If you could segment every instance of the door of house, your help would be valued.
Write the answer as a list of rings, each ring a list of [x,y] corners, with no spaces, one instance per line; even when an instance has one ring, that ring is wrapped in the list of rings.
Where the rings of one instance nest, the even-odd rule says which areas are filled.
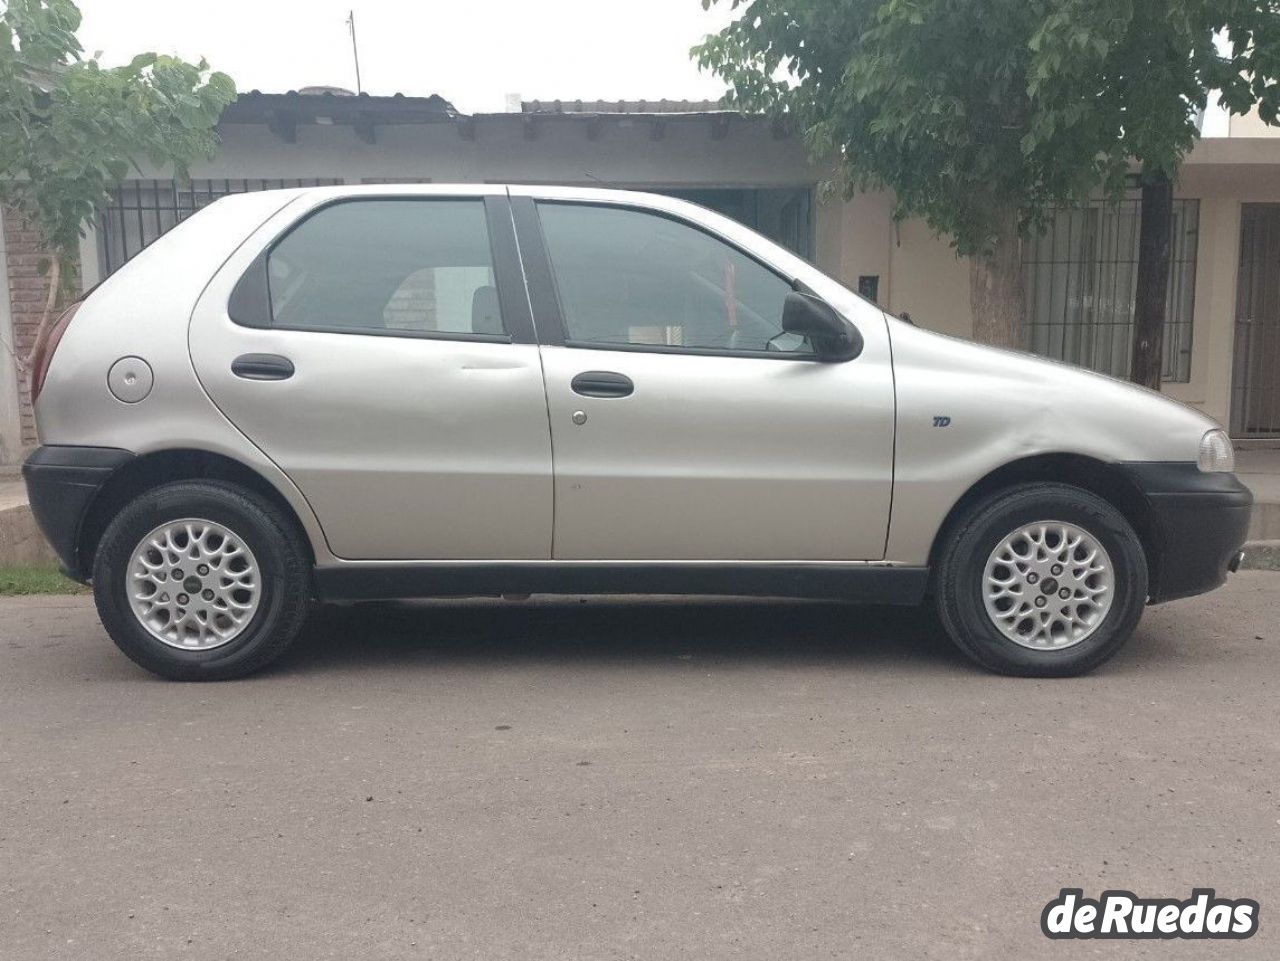
[[[1232,388],[1231,433],[1238,438],[1280,438],[1280,204],[1276,203],[1243,204]]]

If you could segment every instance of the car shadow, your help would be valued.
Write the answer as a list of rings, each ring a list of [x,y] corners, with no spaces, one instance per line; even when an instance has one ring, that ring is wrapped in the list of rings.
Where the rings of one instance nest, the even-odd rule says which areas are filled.
[[[539,598],[523,601],[480,599],[332,604],[317,608],[300,637],[272,673],[308,673],[346,667],[454,663],[497,666],[505,663],[571,660],[599,664],[671,661],[677,658],[720,659],[726,662],[829,663],[834,665],[913,664],[923,669],[971,671],[970,665],[952,645],[931,610],[824,602],[714,598]]]

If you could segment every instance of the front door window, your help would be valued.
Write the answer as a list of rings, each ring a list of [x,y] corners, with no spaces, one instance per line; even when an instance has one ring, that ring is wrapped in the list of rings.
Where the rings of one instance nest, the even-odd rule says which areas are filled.
[[[677,220],[627,208],[565,203],[540,204],[541,222],[557,284],[564,321],[566,342],[573,345],[650,347],[745,354],[813,353],[804,339],[783,336],[781,321],[784,301],[792,289],[788,282],[769,268],[708,233]]]

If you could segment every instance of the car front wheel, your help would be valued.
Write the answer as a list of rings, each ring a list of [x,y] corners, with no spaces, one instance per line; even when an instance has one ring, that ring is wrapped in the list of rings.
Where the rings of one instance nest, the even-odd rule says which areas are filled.
[[[280,511],[273,504],[240,487],[215,481],[176,482],[148,491],[127,504],[105,531],[96,554],[93,575],[95,599],[103,624],[118,647],[141,667],[173,680],[223,680],[251,674],[281,655],[297,634],[307,614],[309,591],[308,567],[300,540]]]
[[[1088,672],[1112,656],[1128,638],[1139,621],[1147,597],[1148,571],[1142,544],[1129,523],[1110,503],[1087,491],[1062,484],[1034,483],[1002,490],[976,505],[954,530],[940,553],[935,590],[940,619],[955,643],[976,662],[998,673],[1042,677],[1069,676]]]

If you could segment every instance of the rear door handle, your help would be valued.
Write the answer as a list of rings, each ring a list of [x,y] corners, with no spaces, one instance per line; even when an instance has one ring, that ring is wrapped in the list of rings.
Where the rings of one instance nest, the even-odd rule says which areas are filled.
[[[271,354],[245,354],[238,357],[232,362],[231,369],[233,374],[244,379],[263,381],[286,380],[296,372],[293,364],[287,357]]]
[[[618,398],[630,396],[634,390],[634,384],[630,378],[620,373],[607,371],[586,371],[575,376],[571,382],[571,387],[574,392],[582,396],[604,398]]]

